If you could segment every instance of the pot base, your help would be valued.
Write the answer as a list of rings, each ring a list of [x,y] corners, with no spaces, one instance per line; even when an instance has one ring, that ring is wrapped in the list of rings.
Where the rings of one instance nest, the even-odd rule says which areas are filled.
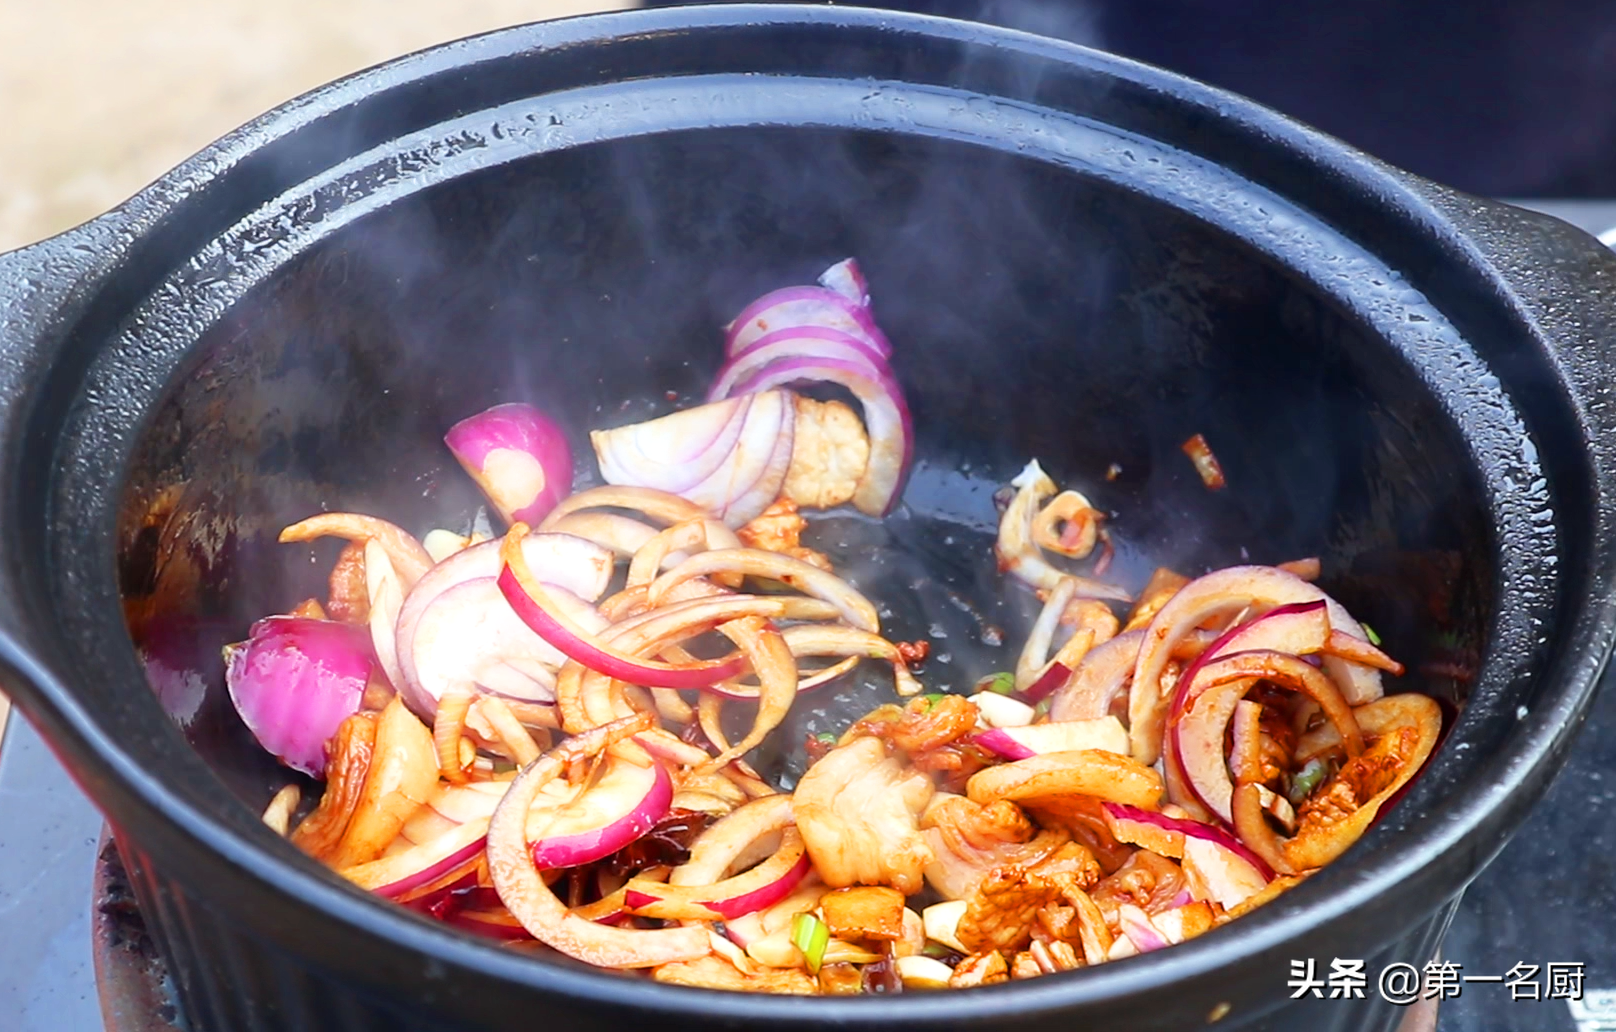
[[[92,921],[92,948],[97,988],[107,1032],[182,1032],[189,1027],[175,998],[167,971],[146,931],[120,857],[108,831],[104,829],[94,870],[92,896],[95,903]],[[1394,1032],[1437,1032],[1438,1000],[1422,1000],[1411,1006]]]
[[[91,947],[97,992],[107,1032],[179,1032],[187,1028],[164,964],[146,930],[121,860],[109,831],[103,829],[92,878]]]

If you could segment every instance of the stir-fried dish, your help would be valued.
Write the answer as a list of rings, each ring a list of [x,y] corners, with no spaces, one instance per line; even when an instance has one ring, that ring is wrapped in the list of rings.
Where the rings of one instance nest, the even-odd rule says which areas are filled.
[[[561,429],[531,405],[502,404],[451,427],[444,440],[508,529],[503,535],[433,531],[419,539],[375,514],[323,513],[284,529],[282,541],[346,538],[325,596],[263,619],[227,654],[229,692],[249,730],[286,765],[324,782],[317,803],[304,816],[296,783],[274,798],[264,820],[353,883],[464,930],[681,985],[800,994],[882,993],[991,984],[1105,963],[1192,939],[1273,899],[1346,851],[1416,774],[1439,740],[1441,709],[1422,694],[1383,695],[1382,674],[1403,672],[1367,628],[1316,586],[1317,560],[1221,569],[1193,578],[1160,568],[1137,595],[1106,579],[1111,539],[1102,513],[1031,460],[1005,493],[995,550],[1004,592],[1035,593],[1041,604],[1012,670],[986,671],[971,694],[931,693],[916,670],[930,643],[886,637],[878,606],[803,542],[807,512],[847,505],[879,518],[896,504],[913,451],[909,416],[858,267],[849,259],[819,281],[762,296],[727,327],[724,363],[706,404],[590,435],[602,485],[572,492],[574,456]],[[861,662],[891,669],[892,699],[838,732],[809,738],[809,766],[789,789],[762,779],[747,757],[778,731],[800,694],[835,691]],[[809,397],[812,384],[836,384],[844,401]]]

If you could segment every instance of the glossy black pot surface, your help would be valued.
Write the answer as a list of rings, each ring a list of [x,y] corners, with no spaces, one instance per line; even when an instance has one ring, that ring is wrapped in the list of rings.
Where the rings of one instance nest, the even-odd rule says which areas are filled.
[[[106,217],[0,261],[0,605],[4,683],[112,822],[193,1026],[206,1029],[529,1028],[711,1027],[1016,1028],[1389,1028],[1400,1014],[1382,1000],[1289,1002],[1292,959],[1425,962],[1466,882],[1495,854],[1562,761],[1612,643],[1616,570],[1616,415],[1611,406],[1612,257],[1569,226],[1419,182],[1238,98],[1103,54],[980,26],[848,9],[734,6],[632,13],[513,29],[403,59],[303,98],[226,138]],[[920,461],[901,508],[884,522],[831,516],[814,532],[890,610],[893,634],[934,638],[926,680],[958,689],[1007,661],[1033,605],[991,567],[992,492],[1033,456],[1115,514],[1121,576],[1136,587],[1158,561],[1192,573],[1222,564],[1322,555],[1326,582],[1412,669],[1398,687],[1428,690],[1460,704],[1448,743],[1412,793],[1347,856],[1273,905],[1189,944],[1101,968],[977,991],[858,999],[780,999],[675,988],[504,951],[363,895],[271,835],[255,815],[285,775],[253,745],[227,705],[214,656],[254,618],[317,591],[332,550],[273,545],[279,526],[322,508],[373,511],[417,531],[466,520],[478,501],[438,443],[448,423],[497,401],[527,399],[559,415],[577,437],[697,398],[719,362],[719,327],[758,292],[803,280],[847,253],[864,263],[916,420]],[[794,731],[844,723],[890,690],[871,681],[799,712]],[[1205,492],[1177,446],[1196,431],[1213,441],[1231,486]],[[802,757],[783,747],[758,758],[771,775],[789,779]]]

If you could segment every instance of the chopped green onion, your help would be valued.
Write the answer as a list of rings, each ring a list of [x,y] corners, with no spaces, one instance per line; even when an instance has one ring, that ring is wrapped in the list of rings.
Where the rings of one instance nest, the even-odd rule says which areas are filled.
[[[922,697],[927,701],[928,709],[933,708],[941,702],[946,697],[945,693],[928,693]]]
[[[1317,757],[1308,761],[1304,766],[1292,779],[1288,798],[1293,805],[1300,805],[1328,774],[1328,765]]]
[[[1363,623],[1361,625],[1370,644],[1379,647],[1382,643],[1382,639],[1369,624]]]
[[[791,941],[804,956],[810,973],[818,974],[829,942],[829,927],[812,913],[800,913],[793,918]]]
[[[1052,707],[1052,697],[1046,697],[1038,702],[1034,708],[1034,715],[1035,719],[1039,719],[1048,716]]]
[[[1013,673],[1000,671],[978,680],[975,686],[977,691],[985,691],[1003,695],[1012,695],[1015,691],[1015,678]]]
[[[829,732],[821,732],[815,736],[816,740],[821,743],[833,745],[837,743],[838,737],[835,733]]]
[[[934,960],[946,962],[956,961],[960,954],[951,947],[928,939],[920,954]]]

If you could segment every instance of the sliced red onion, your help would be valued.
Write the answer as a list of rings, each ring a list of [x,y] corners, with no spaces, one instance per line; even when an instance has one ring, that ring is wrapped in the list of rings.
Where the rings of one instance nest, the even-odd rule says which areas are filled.
[[[1012,761],[1024,759],[1037,755],[1035,751],[1006,734],[1004,729],[995,728],[977,734],[972,738],[973,743],[1003,759]]]
[[[423,710],[429,697],[431,708],[453,686],[474,684],[486,691],[526,701],[548,702],[554,699],[555,673],[567,657],[530,629],[507,605],[494,576],[467,581],[443,591],[422,611],[414,627],[411,643],[409,681],[412,704],[419,693]],[[588,629],[596,633],[607,625],[603,617],[584,615],[594,610],[577,599],[572,615]],[[559,588],[552,594],[562,598]]]
[[[1053,697],[1050,708],[1050,719],[1057,721],[1099,718],[1110,713],[1113,702],[1123,693],[1130,681],[1144,637],[1143,629],[1123,633],[1092,649]]]
[[[665,767],[655,761],[644,767],[612,756],[597,782],[560,810],[530,845],[535,865],[539,870],[585,865],[615,852],[647,833],[668,811],[673,793],[672,782]]]
[[[794,822],[793,796],[779,793],[753,799],[739,807],[704,831],[691,846],[688,861],[669,873],[668,884],[678,886],[702,886],[720,881],[731,871],[740,869],[778,851],[784,829]]]
[[[742,548],[738,549],[714,549],[694,555],[653,582],[647,594],[647,603],[660,607],[675,589],[696,578],[721,572],[734,572],[777,581],[805,594],[833,605],[847,623],[872,635],[880,633],[879,615],[875,606],[842,578],[794,557],[763,549]]]
[[[749,892],[712,903],[711,908],[728,919],[760,911],[781,901],[811,872],[811,863],[809,858],[805,853],[784,875],[775,881]]]
[[[274,615],[253,624],[247,641],[226,647],[226,681],[229,695],[240,717],[259,743],[286,765],[316,777],[323,777],[327,743],[344,719],[358,711],[365,687],[376,665],[366,628],[331,621]]]
[[[564,433],[556,423],[530,404],[510,403],[496,406],[456,423],[445,436],[444,442],[506,522],[538,523],[572,488],[573,470],[571,451]]]
[[[1028,634],[1016,665],[1015,676],[1015,687],[1024,693],[1036,684],[1047,695],[1060,684],[1045,686],[1044,682],[1054,670],[1046,667],[1050,650],[1062,614],[1075,596],[1076,584],[1071,579],[1062,577],[1050,589],[1038,616]],[[1061,683],[1064,683],[1064,674],[1060,674]]]
[[[770,907],[762,908],[726,921],[724,926],[727,937],[744,949],[767,936],[788,928],[795,914],[810,912],[815,909],[828,888],[811,872],[785,897]]]
[[[1183,854],[1184,826],[1193,822],[1174,818],[1150,811],[1122,804],[1102,804],[1102,813],[1106,824],[1113,837],[1120,843],[1138,846],[1164,857],[1181,859]]]
[[[861,402],[870,443],[869,462],[855,490],[853,505],[869,515],[883,515],[895,505],[913,456],[913,424],[901,388],[889,370],[875,370],[865,364],[845,359],[804,358],[782,358],[767,364],[733,386],[730,393],[752,393],[800,382],[829,382],[846,387]]]
[[[671,733],[660,729],[654,729],[636,736],[635,741],[648,753],[654,757],[677,765],[692,766],[700,766],[706,763],[711,757],[707,751],[683,741]]]
[[[626,886],[624,902],[629,909],[640,915],[675,920],[733,919],[771,906],[785,898],[813,868],[798,831],[793,827],[785,830],[778,852],[746,872],[709,885],[692,886],[653,883],[636,878]]]
[[[1070,676],[1071,670],[1058,661],[1049,663],[1048,667],[1020,693],[1030,703],[1036,704],[1062,687]]]
[[[1204,836],[1186,836],[1182,865],[1193,886],[1198,883],[1211,898],[1226,908],[1233,908],[1263,889],[1272,878],[1272,874],[1260,860],[1231,837],[1225,835],[1225,840]]]
[[[375,538],[366,540],[364,547],[364,568],[369,606],[368,621],[373,650],[390,684],[396,688],[404,683],[402,672],[397,656],[396,641],[396,626],[403,602],[404,594],[400,579],[385,549]]]
[[[1207,619],[1222,614],[1234,614],[1249,608],[1263,611],[1287,604],[1325,601],[1330,626],[1356,638],[1366,638],[1361,626],[1336,602],[1314,586],[1275,567],[1239,566],[1213,572],[1184,585],[1157,613],[1146,630],[1146,638],[1136,663],[1129,707],[1130,737],[1136,758],[1153,763],[1159,755],[1168,705],[1161,692],[1160,679],[1167,662],[1179,642]],[[1352,705],[1364,704],[1382,695],[1379,671],[1329,656],[1323,665]]]
[[[1171,763],[1181,772],[1195,802],[1226,822],[1232,821],[1232,784],[1225,756],[1226,732],[1238,704],[1259,678],[1311,696],[1324,710],[1328,718],[1342,728],[1349,755],[1355,756],[1362,750],[1362,740],[1351,713],[1334,684],[1311,665],[1289,654],[1260,651],[1242,651],[1224,654],[1197,670],[1185,703],[1170,720]]]
[[[820,277],[821,286],[799,286],[780,289],[761,296],[743,309],[726,329],[725,356],[733,356],[759,337],[777,329],[801,326],[819,326],[842,330],[861,338],[883,357],[891,355],[891,345],[875,322],[869,308],[868,285],[855,260],[848,259],[834,265]]]
[[[559,777],[572,763],[596,754],[625,737],[651,729],[654,720],[648,713],[578,734],[525,768],[511,785],[489,825],[487,848],[489,873],[502,902],[534,937],[573,958],[604,968],[640,968],[699,958],[711,952],[711,941],[707,929],[681,927],[652,930],[613,928],[572,914],[544,883],[534,865],[525,834],[528,811],[543,786]]]
[[[1281,605],[1237,626],[1215,639],[1181,674],[1166,710],[1168,730],[1163,739],[1163,764],[1170,796],[1198,817],[1232,819],[1227,800],[1233,791],[1225,770],[1222,777],[1203,768],[1210,763],[1223,764],[1221,730],[1233,714],[1239,696],[1216,700],[1216,712],[1205,711],[1182,743],[1179,722],[1193,695],[1199,673],[1207,664],[1223,656],[1249,650],[1270,650],[1310,658],[1322,648],[1331,634],[1327,604],[1322,600]],[[1194,775],[1186,768],[1183,746],[1187,743],[1193,754]],[[1206,751],[1213,737],[1217,737],[1218,754],[1215,760]]]
[[[1169,816],[1137,807],[1113,802],[1104,802],[1101,807],[1108,826],[1127,834],[1130,825],[1153,828],[1170,835],[1183,837],[1181,841],[1198,840],[1212,844],[1230,853],[1253,868],[1265,882],[1272,879],[1273,873],[1259,857],[1223,828],[1197,821]],[[1118,840],[1139,844],[1158,852],[1156,846],[1137,841],[1134,837],[1124,838]],[[1183,845],[1178,845],[1178,852],[1168,852],[1161,855],[1177,857],[1182,854]]]
[[[527,625],[566,655],[591,670],[644,687],[699,688],[737,676],[745,667],[744,658],[736,656],[724,661],[678,666],[638,659],[601,644],[557,606],[551,595],[531,574],[519,548],[512,550],[513,534],[526,529],[524,524],[516,524],[502,546],[502,558],[507,562],[497,580],[506,601]]]
[[[602,476],[607,483],[652,488],[681,496],[733,460],[754,399],[741,396],[677,411],[665,416],[612,429],[591,431],[590,436]]]
[[[1261,724],[1262,707],[1260,703],[1242,698],[1235,705],[1230,724],[1230,749],[1228,768],[1235,781],[1261,782]]]
[[[453,589],[481,580],[496,586],[501,567],[499,540],[472,546],[445,559],[420,579],[405,597],[396,622],[397,661],[403,682],[396,685],[413,711],[430,719],[445,686],[489,680],[489,687],[515,697],[543,698],[541,689],[520,690],[522,678],[541,686],[543,677],[528,660],[546,654],[559,666],[560,655],[530,631],[527,640],[515,635],[501,611],[510,612],[503,602],[490,611],[486,585],[481,596],[473,589],[449,597],[451,604],[440,610],[436,604]],[[523,557],[541,580],[563,590],[554,593],[573,621],[592,634],[603,628],[605,620],[586,603],[602,595],[614,569],[614,558],[609,549],[569,534],[535,533],[523,539]],[[477,640],[503,642],[501,652],[485,655],[471,648],[454,648],[455,629],[482,624],[483,636]],[[416,647],[424,625],[429,639],[443,645],[426,671],[421,670]],[[513,666],[502,661],[505,654],[517,657]],[[496,665],[508,666],[511,672],[496,669]]]
[[[488,818],[479,818],[455,828],[422,845],[412,847],[383,858],[343,869],[340,873],[355,884],[392,899],[441,878],[473,858],[484,848],[488,825]]]
[[[508,941],[527,940],[532,938],[518,921],[505,910],[479,910],[463,909],[453,911],[443,920],[447,923],[478,935],[498,940]]]
[[[573,512],[552,523],[547,531],[581,537],[609,549],[618,557],[631,557],[658,533],[656,528],[644,522],[613,513],[594,511]]]
[[[433,566],[434,560],[418,540],[395,524],[369,515],[345,512],[324,512],[283,528],[277,539],[282,543],[311,541],[330,536],[358,543],[373,538],[384,548],[403,586],[408,589]]]
[[[868,284],[855,258],[849,257],[829,267],[818,279],[820,285],[841,294],[861,307],[868,307],[870,299]]]
[[[1127,734],[1117,717],[1109,716],[1088,720],[1053,722],[1016,727],[997,728],[977,734],[973,740],[976,744],[1008,760],[1018,760],[1037,755],[1092,749],[1098,749],[1125,755],[1128,751]]]
[[[490,817],[508,786],[507,782],[472,782],[458,785],[444,784],[406,822],[400,834],[410,842],[417,844],[429,843],[456,826],[476,820]]]
[[[1118,586],[1093,578],[1067,573],[1050,565],[1034,537],[1034,523],[1046,500],[1056,494],[1056,486],[1034,457],[1010,483],[1016,492],[1001,516],[995,544],[995,555],[1000,569],[1038,590],[1052,592],[1069,582],[1077,597],[1128,602],[1132,600],[1130,593]]]
[[[1121,931],[1140,953],[1163,948],[1171,944],[1152,923],[1147,914],[1133,903],[1123,903],[1118,906],[1118,920]]]
[[[890,367],[882,355],[857,338],[837,330],[820,327],[792,327],[767,333],[728,360],[709,390],[709,398],[726,398],[734,396],[733,386],[772,362],[788,358],[807,358],[844,361],[868,368],[873,373],[888,371]]]
[[[728,398],[637,424],[590,433],[602,475],[609,484],[656,489],[683,497],[730,526],[739,526],[756,517],[777,498],[789,468],[795,434],[796,402],[788,392],[775,390]]]
[[[410,841],[418,844],[430,842],[454,827],[492,817],[509,786],[508,780],[459,784],[444,784],[406,822],[401,834]],[[528,837],[533,838],[548,828],[557,813],[571,804],[579,795],[582,788],[557,779],[545,786],[529,809]]]
[[[787,391],[770,390],[755,393],[740,438],[726,463],[686,493],[688,497],[731,527],[739,527],[757,517],[778,498],[789,470],[795,441],[796,409],[795,397]]]

